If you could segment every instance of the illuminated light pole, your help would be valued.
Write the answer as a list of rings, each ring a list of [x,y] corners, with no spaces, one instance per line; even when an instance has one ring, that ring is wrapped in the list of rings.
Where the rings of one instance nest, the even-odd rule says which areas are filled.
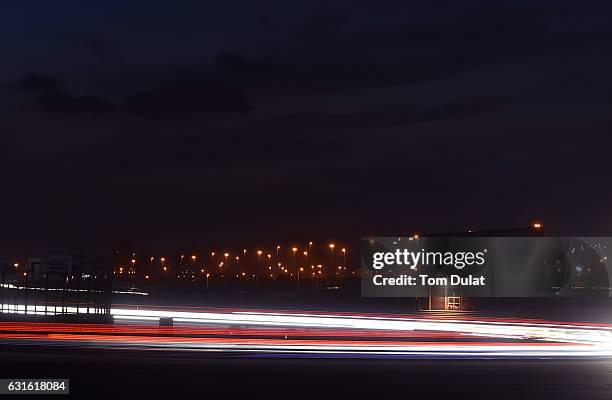
[[[281,247],[282,246],[278,245],[276,247],[276,251],[277,259],[279,255],[279,251]]]
[[[214,265],[214,259],[215,253],[213,250],[211,253],[211,266]]]
[[[225,260],[225,264],[229,263],[228,262],[229,253],[227,252],[224,253]]]
[[[297,260],[296,253],[298,249],[296,248],[298,247],[292,247],[292,249],[291,249],[293,253],[294,257],[294,267],[298,268],[297,267]]]
[[[345,271],[346,269],[346,248],[342,248],[341,250],[343,254],[343,261],[341,273],[341,285],[343,288],[343,284],[344,280],[343,281]]]
[[[223,285],[225,289],[226,282],[225,277],[223,273],[223,269],[222,268],[224,264],[224,262],[220,262],[219,265],[220,273],[221,277],[223,280]],[[227,253],[223,254],[226,255],[226,261],[227,259],[227,255],[230,255]]]
[[[329,245],[330,251],[330,267],[333,268],[333,257],[335,245],[334,243],[330,243]]]
[[[297,288],[299,293],[300,287],[300,272],[303,272],[305,268],[301,267],[297,270]]]
[[[258,259],[258,263],[257,267],[260,268],[261,266],[261,256],[263,252],[262,250],[257,250],[256,254],[257,254]]]
[[[131,258],[132,268],[132,288],[135,288],[135,281],[136,277],[135,270],[135,264],[136,260],[133,258],[132,260]]]
[[[192,273],[195,273],[195,267],[196,255],[192,255],[191,257],[192,261]]]
[[[308,261],[308,251],[304,251],[303,254],[305,258],[305,264],[307,267]]]
[[[208,290],[209,286],[209,280],[210,274],[208,273],[206,273],[206,287]]]

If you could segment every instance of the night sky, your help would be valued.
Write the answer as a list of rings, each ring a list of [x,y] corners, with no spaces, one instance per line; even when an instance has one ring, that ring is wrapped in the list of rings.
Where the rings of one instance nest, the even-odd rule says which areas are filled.
[[[377,2],[255,1],[129,2],[108,0],[103,2],[13,1],[0,4],[0,132],[1,234],[0,259],[50,252],[107,252],[120,239],[157,252],[182,246],[232,245],[327,239],[356,241],[360,236],[459,231],[469,228],[515,227],[540,217],[551,231],[570,234],[612,233],[611,141],[612,77],[612,3],[608,1],[487,1]]]

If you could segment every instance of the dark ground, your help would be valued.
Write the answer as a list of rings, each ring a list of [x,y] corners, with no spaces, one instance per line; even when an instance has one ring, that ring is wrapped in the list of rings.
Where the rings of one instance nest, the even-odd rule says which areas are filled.
[[[363,398],[382,399],[386,397],[403,398],[420,397],[430,399],[442,398],[533,399],[612,399],[612,360],[397,360],[250,358],[226,357],[208,353],[161,351],[79,349],[27,346],[3,346],[0,352],[1,378],[69,378],[72,398],[100,398],[122,397],[205,398],[215,395],[222,395],[228,398],[306,398]]]

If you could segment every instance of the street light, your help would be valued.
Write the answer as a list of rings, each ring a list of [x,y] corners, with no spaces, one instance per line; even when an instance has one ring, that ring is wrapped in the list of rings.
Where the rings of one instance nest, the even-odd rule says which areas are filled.
[[[297,270],[297,288],[299,293],[300,285],[300,272],[303,272],[305,268],[301,267]]]
[[[132,266],[132,288],[135,288],[135,281],[136,277],[135,270],[135,264],[136,260],[133,258],[132,260],[131,258]]]
[[[298,268],[297,267],[297,260],[296,253],[298,249],[296,248],[298,247],[292,247],[292,251],[294,256],[294,267]]]
[[[263,252],[262,250],[257,250],[258,263],[257,267],[260,268],[261,266],[261,256]],[[257,284],[257,279],[256,281],[256,286]]]
[[[331,257],[330,255],[330,267],[334,268],[333,267],[333,254],[335,246],[335,244],[334,243],[330,243],[329,245]]]

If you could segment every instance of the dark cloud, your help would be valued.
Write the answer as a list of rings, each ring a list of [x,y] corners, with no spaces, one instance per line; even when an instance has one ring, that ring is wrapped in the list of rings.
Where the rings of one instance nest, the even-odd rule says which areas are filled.
[[[13,84],[12,87],[20,91],[32,93],[39,93],[56,90],[59,90],[62,86],[59,81],[47,75],[42,74],[38,73],[28,73],[24,75]]]
[[[81,47],[94,54],[98,56],[106,56],[114,53],[111,47],[108,42],[101,38],[93,36],[79,35],[66,35],[62,38],[66,43]]]
[[[35,103],[38,108],[43,111],[57,113],[79,114],[100,115],[108,114],[117,110],[116,106],[109,102],[99,97],[89,95],[89,96],[76,97],[55,89],[54,91],[49,91],[41,95],[36,99]]]
[[[246,95],[238,89],[212,81],[195,78],[193,79],[183,79],[165,88],[155,91],[138,93],[126,97],[125,102],[126,111],[138,115],[161,116],[215,115],[219,116],[236,113],[241,114],[252,111],[253,107]]]

